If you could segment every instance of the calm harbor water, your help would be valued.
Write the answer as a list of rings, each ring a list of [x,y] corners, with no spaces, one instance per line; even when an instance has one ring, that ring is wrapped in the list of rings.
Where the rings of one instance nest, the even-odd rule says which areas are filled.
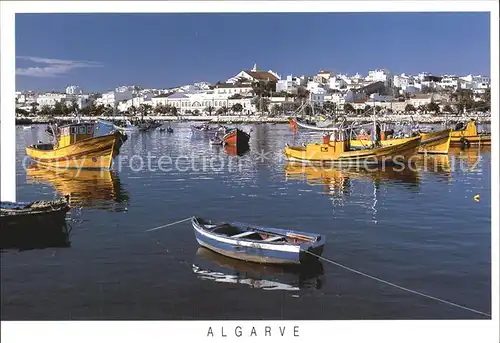
[[[398,172],[389,169],[372,171],[306,168],[290,165],[283,160],[282,151],[285,143],[296,144],[320,139],[319,135],[305,132],[293,133],[287,125],[251,125],[242,127],[252,131],[250,151],[240,157],[222,147],[210,146],[207,139],[193,137],[187,123],[178,123],[171,134],[157,131],[130,135],[111,173],[77,172],[57,173],[28,164],[24,146],[47,139],[42,125],[31,131],[16,127],[17,201],[27,201],[70,193],[72,198],[70,246],[19,251],[7,249],[1,253],[2,320],[131,319],[284,319],[289,320],[324,319],[482,319],[480,315],[397,289],[324,262],[319,270],[291,270],[239,262],[199,249],[189,222],[149,232],[145,230],[195,215],[217,220],[233,220],[275,227],[287,227],[327,234],[324,257],[390,282],[484,312],[491,313],[490,241],[491,221],[490,176],[491,154],[488,148],[452,151],[449,156],[430,161],[425,169],[423,157],[416,162],[416,169]],[[479,203],[472,198],[480,194]]]

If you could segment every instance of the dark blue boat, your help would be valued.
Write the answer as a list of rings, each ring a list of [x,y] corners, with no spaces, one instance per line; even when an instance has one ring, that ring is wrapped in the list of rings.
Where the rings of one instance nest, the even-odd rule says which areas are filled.
[[[46,246],[56,246],[56,244],[61,244],[58,246],[66,246],[67,230],[66,214],[70,209],[68,196],[62,198],[48,201],[22,202],[0,202],[0,249],[16,248],[23,249],[34,248]]]
[[[321,256],[326,239],[324,235],[285,229],[261,227],[240,223],[217,223],[197,217],[193,217],[192,223],[197,241],[201,246],[223,255],[241,260],[260,263],[283,264],[302,264],[312,260],[317,260],[317,256]]]

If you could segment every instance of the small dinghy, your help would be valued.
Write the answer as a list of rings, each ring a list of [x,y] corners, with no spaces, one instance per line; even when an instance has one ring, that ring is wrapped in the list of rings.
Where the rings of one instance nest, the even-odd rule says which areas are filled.
[[[173,133],[173,131],[174,131],[172,127],[170,127],[170,126],[166,128],[166,132],[169,133]]]
[[[160,127],[158,130],[161,132],[165,132],[167,130],[163,127]]]
[[[251,262],[277,264],[303,264],[309,261],[318,261],[316,256],[321,256],[326,239],[325,235],[283,229],[259,227],[241,223],[217,223],[197,217],[192,217],[192,223],[197,241],[201,246],[228,257]]]
[[[217,135],[215,136],[214,137],[210,139],[209,143],[211,144],[209,145],[224,145],[224,141],[219,137]]]
[[[70,210],[69,201],[69,196],[54,200],[38,201],[29,203],[19,202],[1,202],[0,207],[0,248],[5,248],[19,246],[37,241],[41,242],[52,237],[61,235],[61,231],[66,225],[66,213]]]
[[[61,215],[61,214],[65,215],[69,210],[69,195],[55,200],[46,200],[30,202],[6,202],[2,201],[0,204],[0,216],[2,229],[7,224],[22,223],[26,221],[40,217],[40,219],[49,220]]]

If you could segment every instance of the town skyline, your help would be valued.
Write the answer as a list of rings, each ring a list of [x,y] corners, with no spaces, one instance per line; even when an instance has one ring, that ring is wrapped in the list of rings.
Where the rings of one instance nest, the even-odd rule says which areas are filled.
[[[283,78],[287,76],[313,75],[322,69],[349,75],[358,74],[365,75],[370,70],[386,68],[396,75],[403,73],[414,75],[423,72],[439,75],[490,75],[490,30],[488,13],[290,13],[268,14],[16,14],[16,90],[62,90],[69,85],[77,85],[90,92],[102,92],[120,85],[135,85],[147,88],[171,88],[196,82],[214,83],[225,80],[240,69],[250,69],[256,62],[262,70],[273,70]]]

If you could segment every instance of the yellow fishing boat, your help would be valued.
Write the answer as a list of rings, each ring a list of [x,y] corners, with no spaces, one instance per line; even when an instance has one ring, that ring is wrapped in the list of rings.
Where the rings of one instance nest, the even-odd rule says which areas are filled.
[[[323,143],[317,143],[307,144],[306,146],[286,147],[284,151],[287,160],[296,162],[328,164],[369,164],[404,163],[411,157],[417,153],[421,138],[420,136],[407,139],[403,143],[375,148],[369,148],[358,150],[351,149],[350,140],[346,139],[344,130],[336,129],[331,136],[323,136]]]
[[[60,194],[70,194],[70,205],[81,207],[89,207],[93,206],[97,203],[113,201],[111,202],[123,203],[128,201],[128,195],[123,189],[118,175],[112,171],[103,169],[98,170],[65,169],[46,167],[33,163],[26,168],[27,183],[32,184],[42,183],[52,186]]]
[[[419,153],[442,154],[447,154],[449,150],[451,139],[451,129],[446,129],[441,131],[433,132],[419,133],[421,140],[418,151]],[[383,146],[398,145],[407,142],[413,138],[391,138],[386,136],[378,142]],[[360,139],[350,140],[351,147],[356,148],[365,148],[370,146],[373,142],[366,136],[364,136]]]
[[[491,145],[491,133],[478,133],[477,125],[475,120],[470,120],[466,123],[465,128],[460,128],[461,123],[458,124],[456,129],[452,131],[451,136],[451,145],[460,145],[465,147],[469,147],[471,145]]]
[[[113,158],[118,155],[122,144],[127,140],[127,136],[118,131],[102,136],[94,136],[95,123],[77,123],[61,126],[57,131],[54,144],[39,144],[31,145],[26,148],[26,153],[31,159],[40,164],[58,168],[99,169],[107,169],[111,168]]]

